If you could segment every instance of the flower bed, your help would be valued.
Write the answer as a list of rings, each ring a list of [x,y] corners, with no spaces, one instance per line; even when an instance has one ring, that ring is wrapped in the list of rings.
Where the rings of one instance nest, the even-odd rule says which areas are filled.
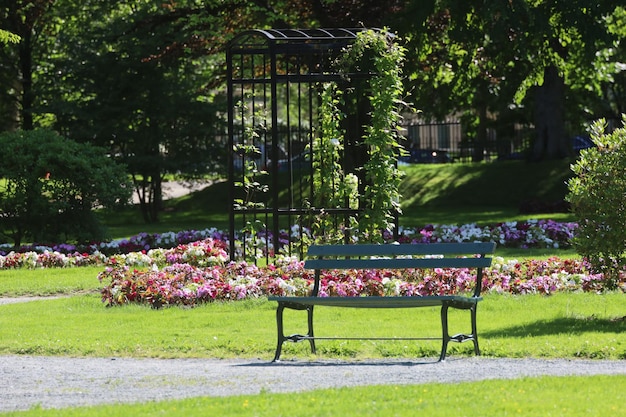
[[[487,242],[494,241],[501,247],[518,248],[570,248],[571,240],[577,227],[577,223],[571,222],[558,222],[551,220],[530,220],[522,222],[511,222],[499,223],[480,227],[475,224],[457,225],[429,225],[421,229],[400,229],[400,242],[420,242],[424,243],[447,242],[474,242],[478,241]]]
[[[160,268],[156,267],[140,270],[132,269],[125,265],[108,266],[98,277],[104,285],[101,298],[109,306],[131,303],[147,304],[157,308],[168,305],[182,305],[191,306],[203,303],[222,300],[238,300],[273,295],[304,295],[310,292],[313,282],[312,271],[303,269],[303,262],[294,258],[282,257],[273,264],[263,267],[241,262],[220,263],[216,258],[216,264],[200,266],[177,263]],[[465,269],[437,269],[430,270],[411,270],[401,273],[394,270],[370,271],[327,271],[321,281],[320,296],[418,296],[467,292],[471,289],[473,281],[472,271]],[[547,260],[506,261],[502,258],[495,257],[492,267],[485,269],[483,283],[485,292],[520,294],[539,293],[548,295],[558,291],[603,291],[605,287],[602,275],[590,273],[588,264],[581,260],[563,260],[555,257]],[[626,290],[626,281],[622,280],[619,286],[622,290]]]
[[[41,252],[32,251],[26,252],[9,252],[6,256],[0,255],[0,270],[5,269],[16,269],[20,268],[35,269],[57,267],[68,267],[91,266],[105,265],[109,258],[100,253],[90,254],[77,252],[67,254],[56,251],[45,250]]]
[[[141,234],[130,239],[94,245],[89,251],[79,252],[69,244],[52,247],[36,247],[29,251],[12,252],[0,256],[0,269],[62,267],[101,265],[106,268],[98,276],[103,285],[102,300],[109,306],[130,303],[140,303],[158,307],[169,305],[192,305],[219,300],[235,300],[273,295],[303,295],[309,293],[312,283],[311,271],[304,270],[302,261],[288,257],[278,257],[273,264],[261,267],[243,262],[228,262],[228,243],[223,233],[215,229],[155,235]],[[603,274],[593,274],[588,264],[581,260],[565,260],[554,257],[547,260],[505,261],[497,256],[491,267],[484,271],[484,292],[520,294],[533,293],[550,294],[559,291],[604,291],[605,285]],[[461,269],[456,270],[436,269],[410,271],[401,275],[396,271],[355,271],[348,273],[328,273],[323,279],[320,294],[324,296],[354,296],[385,295],[416,296],[467,291],[473,279],[472,271]],[[403,243],[426,242],[496,241],[500,246],[523,248],[566,248],[577,224],[548,221],[527,221],[480,227],[475,225],[453,226],[430,226],[420,229],[402,229],[398,240]],[[620,289],[626,290],[626,277],[617,284]]]
[[[142,233],[131,238],[91,244],[80,247],[68,244],[23,246],[18,251],[10,251],[6,246],[0,246],[0,269],[21,268],[64,267],[92,265],[100,265],[110,262],[120,262],[129,266],[149,266],[155,263],[160,266],[167,262],[171,264],[174,257],[180,262],[194,263],[193,258],[202,260],[203,254],[183,253],[188,250],[192,252],[198,248],[193,246],[207,239],[224,242],[223,248],[227,248],[227,234],[217,229],[211,228],[199,231],[187,231],[156,234]],[[501,247],[524,248],[570,248],[570,240],[577,226],[576,223],[566,223],[547,220],[530,220],[525,222],[509,222],[480,227],[474,224],[458,226],[454,225],[429,225],[420,229],[400,228],[398,241],[402,243],[412,243],[495,241]],[[386,239],[393,242],[392,236],[387,234]]]
[[[194,230],[175,232],[167,232],[159,234],[140,233],[127,239],[120,239],[103,242],[92,243],[83,245],[74,245],[65,243],[49,245],[39,244],[29,245],[25,245],[16,250],[12,248],[9,244],[0,245],[0,256],[6,256],[12,253],[41,253],[45,252],[72,255],[78,253],[84,256],[87,255],[107,256],[121,254],[126,254],[160,248],[172,248],[179,245],[193,242],[209,238],[217,239],[227,241],[227,234],[215,228],[209,228],[198,231]]]
[[[437,242],[451,242],[496,241],[500,247],[523,248],[568,248],[577,224],[570,222],[558,222],[550,220],[527,220],[529,221],[499,223],[480,227],[475,224],[455,225],[428,225],[422,228],[400,228],[398,241],[403,243],[414,242],[432,243]],[[64,243],[53,245],[33,245],[23,246],[14,251],[9,244],[0,245],[0,256],[7,256],[12,253],[57,253],[72,256],[76,254],[87,255],[107,256],[175,247],[181,244],[186,244],[209,238],[228,242],[228,234],[213,227],[198,231],[196,230],[156,234],[142,233],[127,239],[122,239],[77,246]],[[385,238],[391,242],[393,238],[389,233]],[[310,237],[308,231],[303,232]]]

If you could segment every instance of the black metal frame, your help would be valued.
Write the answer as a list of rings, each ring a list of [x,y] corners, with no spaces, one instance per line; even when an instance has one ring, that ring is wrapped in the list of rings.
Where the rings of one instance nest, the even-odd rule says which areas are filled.
[[[346,76],[334,70],[332,64],[343,48],[352,43],[361,29],[286,29],[251,30],[241,33],[230,42],[227,51],[228,119],[228,172],[230,187],[229,235],[231,260],[235,259],[238,248],[245,259],[257,259],[257,246],[248,244],[247,238],[255,237],[262,242],[264,256],[271,259],[280,247],[285,254],[303,255],[300,249],[291,245],[303,236],[288,234],[281,236],[281,230],[292,230],[297,225],[302,232],[307,216],[323,211],[339,218],[355,213],[350,208],[311,208],[307,202],[313,201],[312,171],[306,168],[312,159],[311,150],[316,127],[321,83],[329,82],[340,83],[350,82]],[[267,192],[246,195],[239,185],[246,180],[266,186]],[[260,224],[263,232],[256,234],[251,230],[245,236],[239,236],[242,247],[236,248],[237,234],[249,224]],[[261,153],[236,153],[234,148],[240,145],[254,145]],[[263,175],[248,168],[251,161],[260,170],[265,169],[270,175]],[[235,205],[237,199],[248,199],[257,204]],[[369,74],[355,74],[357,78],[369,77]],[[287,189],[287,195],[280,195],[280,191]],[[288,184],[281,183],[287,178]]]
[[[477,307],[480,297],[475,297],[470,301],[459,302],[454,300],[449,300],[444,296],[434,296],[425,300],[415,296],[416,303],[405,303],[407,307],[422,307],[421,302],[427,304],[433,299],[437,299],[437,303],[441,305],[440,315],[441,319],[442,333],[441,337],[319,337],[314,337],[313,314],[315,305],[295,303],[287,301],[278,301],[278,306],[276,311],[277,333],[277,343],[274,357],[272,362],[279,362],[283,344],[288,341],[296,343],[306,340],[310,343],[311,354],[316,355],[315,340],[386,340],[390,341],[407,340],[441,340],[442,344],[439,361],[445,361],[448,345],[450,341],[461,343],[472,341],[475,355],[480,356],[477,328]],[[307,334],[284,335],[284,308],[307,311]],[[470,311],[471,334],[460,333],[455,335],[449,335],[448,312],[449,307]],[[371,299],[380,298],[386,298],[389,302],[389,307],[393,307],[395,299],[391,297],[366,297]],[[478,268],[478,278],[482,280],[482,268]],[[347,299],[345,304],[349,306],[351,300]],[[406,301],[411,301],[409,296]]]

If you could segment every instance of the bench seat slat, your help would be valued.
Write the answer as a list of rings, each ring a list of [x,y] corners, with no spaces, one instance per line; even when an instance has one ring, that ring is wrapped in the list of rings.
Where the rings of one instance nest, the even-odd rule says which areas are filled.
[[[367,308],[406,308],[417,307],[440,306],[445,302],[453,304],[465,305],[469,306],[477,303],[483,298],[479,297],[468,297],[449,295],[451,296],[407,296],[403,297],[391,296],[340,297],[296,297],[272,296],[268,297],[268,301],[276,301],[280,303],[288,303],[296,305],[314,305],[340,307]]]
[[[343,245],[338,244],[328,245],[313,245],[309,247],[307,253],[309,257],[316,256],[388,256],[413,255],[423,255],[440,254],[444,255],[461,254],[481,254],[494,253],[496,244],[493,242],[478,242],[470,243],[465,242],[461,243],[427,243],[405,244],[365,244]]]
[[[376,259],[308,259],[305,263],[305,269],[312,269],[328,270],[339,269],[381,269],[442,268],[484,268],[491,265],[491,258],[420,258],[416,259],[412,258],[378,258]]]

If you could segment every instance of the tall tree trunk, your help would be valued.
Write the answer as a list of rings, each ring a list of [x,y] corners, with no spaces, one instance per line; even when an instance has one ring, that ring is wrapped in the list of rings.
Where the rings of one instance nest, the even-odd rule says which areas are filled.
[[[487,89],[487,83],[483,81],[478,89],[476,98],[476,107],[478,115],[478,123],[476,135],[476,141],[473,152],[472,159],[473,162],[479,162],[484,160],[486,145],[487,147],[487,130],[488,122],[487,115],[488,111],[487,106],[489,93]]]
[[[20,69],[22,81],[21,114],[21,127],[25,130],[33,130],[33,117],[32,113],[33,101],[34,96],[32,87],[32,78],[33,74],[32,63],[32,35],[29,31],[22,35],[23,37],[20,43],[19,51],[20,57]]]
[[[551,65],[544,68],[544,82],[537,90],[535,108],[535,128],[536,134],[532,154],[532,159],[536,161],[544,159],[556,159],[563,158],[571,154],[571,147],[568,142],[565,126],[565,82],[555,66]]]
[[[479,120],[476,135],[476,145],[475,143],[472,159],[473,162],[479,162],[484,160],[486,146],[487,144],[487,110],[485,105],[481,105],[478,111]]]

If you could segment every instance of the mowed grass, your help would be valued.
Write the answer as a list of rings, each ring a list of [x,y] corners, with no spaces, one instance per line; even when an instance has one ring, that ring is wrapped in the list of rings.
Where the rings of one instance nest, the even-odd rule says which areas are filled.
[[[19,269],[10,269],[0,270],[0,297],[31,296],[44,296],[64,294],[70,294],[80,292],[97,292],[102,287],[97,278],[99,272],[103,271],[103,267],[93,266],[88,267],[62,268],[28,269],[23,268]]]
[[[595,376],[591,377],[546,377],[511,380],[492,380],[472,383],[444,384],[375,386],[318,390],[303,393],[246,395],[223,398],[210,398],[206,397],[128,405],[114,405],[54,410],[37,409],[23,412],[8,413],[3,415],[26,416],[67,417],[83,416],[98,417],[154,416],[183,417],[202,415],[211,416],[291,416],[340,416],[344,417],[361,416],[411,416],[422,415],[431,417],[458,416],[566,416],[571,417],[614,416],[623,415],[623,404],[626,399],[626,378],[619,376]]]
[[[262,299],[245,301],[211,303],[195,308],[172,307],[158,310],[136,305],[106,308],[96,293],[0,306],[0,354],[66,355],[73,356],[114,356],[168,358],[272,358],[276,341],[275,304]],[[488,294],[479,306],[478,325],[482,354],[494,357],[583,358],[626,359],[626,295],[617,292],[604,294],[582,293],[561,293],[550,296],[534,295],[519,296]],[[316,336],[391,337],[437,337],[441,335],[438,308],[371,310],[361,309],[316,308]],[[437,357],[440,347],[440,341],[320,340],[317,344],[319,356],[325,358],[353,359],[421,357]],[[288,311],[285,319],[286,333],[305,333],[306,317],[302,311]],[[307,360],[312,357],[307,343],[293,344],[285,344],[283,358]],[[467,311],[452,311],[451,316],[451,333],[469,332],[469,316]],[[472,356],[472,345],[467,343],[450,345],[449,355]]]
[[[181,400],[47,410],[36,408],[26,411],[0,414],[20,416],[179,416],[202,415],[255,416],[413,416],[419,413],[430,416],[458,415],[591,416],[619,415],[626,393],[626,376],[548,377],[485,381],[471,383],[376,386],[318,390],[303,393],[246,395],[223,398],[200,397]],[[135,305],[105,308],[96,294],[82,294],[63,298],[0,306],[0,354],[181,358],[258,358],[272,360],[275,344],[275,305],[263,299],[246,301],[214,303],[191,309],[175,307],[157,310]],[[626,357],[625,294],[560,293],[551,296],[533,295],[520,296],[489,294],[479,306],[478,324],[483,355],[492,357],[595,358],[622,360]],[[369,310],[319,308],[315,311],[317,335],[380,336],[436,336],[440,333],[438,309]],[[351,341],[318,341],[318,356],[310,355],[307,344],[286,344],[282,359],[305,361],[316,358],[351,360],[397,357],[437,357],[440,342],[420,341]],[[452,332],[468,330],[467,312],[455,310],[451,316]],[[300,311],[287,315],[287,331],[304,331],[305,317]],[[470,344],[452,344],[450,354],[459,358],[473,354]]]

